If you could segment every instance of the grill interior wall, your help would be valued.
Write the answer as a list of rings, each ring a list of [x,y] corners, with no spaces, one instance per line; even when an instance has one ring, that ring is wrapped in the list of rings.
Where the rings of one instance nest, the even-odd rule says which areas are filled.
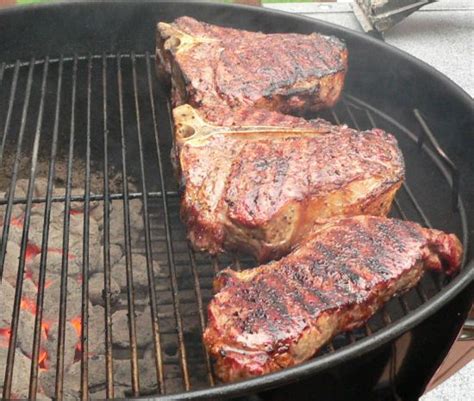
[[[36,181],[48,178],[55,127],[57,97],[60,90],[54,182],[57,188],[66,188],[69,162],[71,169],[72,207],[99,214],[99,238],[89,237],[89,253],[100,244],[100,262],[93,266],[81,257],[78,290],[65,296],[67,308],[77,307],[82,295],[100,294],[104,290],[102,300],[84,303],[82,327],[88,322],[89,345],[84,337],[79,343],[88,347],[88,358],[76,351],[74,368],[65,365],[64,373],[56,374],[56,364],[50,364],[49,381],[54,389],[48,396],[78,397],[82,385],[94,397],[171,393],[213,385],[210,363],[201,341],[201,332],[205,319],[205,308],[212,295],[212,280],[216,271],[231,264],[236,268],[253,267],[253,260],[225,254],[217,259],[188,250],[184,227],[180,221],[177,189],[170,162],[171,134],[166,92],[154,79],[153,57],[128,55],[118,58],[114,56],[58,60],[19,64],[0,70],[0,191],[9,194],[15,163],[18,158],[18,180],[30,179],[36,134],[40,135]],[[408,184],[400,192],[392,212],[393,217],[407,218],[463,235],[460,214],[450,209],[450,187],[426,151],[420,151],[412,138],[393,122],[371,112],[350,96],[332,112],[326,112],[322,117],[363,129],[376,125],[395,134],[405,155]],[[445,279],[427,274],[418,288],[391,302],[363,328],[336,338],[323,352],[329,352],[365,337],[402,317],[439,291]],[[113,267],[104,262],[117,241],[122,249],[121,279],[114,275]],[[26,384],[16,388],[17,382],[3,395],[26,396],[36,388],[25,375]],[[91,280],[98,272],[110,277],[122,287],[118,294],[108,290],[102,276],[96,281]],[[69,203],[64,190],[55,192],[52,204],[65,206]],[[47,204],[46,193],[33,198],[33,208],[44,209]],[[1,220],[7,213],[9,196],[5,194],[0,206]],[[38,368],[39,381],[36,389],[38,396],[45,397],[40,376],[46,373]],[[65,312],[64,345],[68,345],[68,316]],[[3,351],[0,362],[8,371],[20,362],[8,365]],[[27,199],[16,194],[12,202],[25,206]],[[25,123],[21,151],[17,153],[23,120]],[[96,211],[104,208],[104,202],[110,206],[110,216]],[[73,157],[69,159],[71,130],[74,138]],[[84,248],[82,227],[70,227],[70,232],[78,230]],[[64,286],[66,274],[62,274],[56,286]],[[30,231],[39,231],[40,238],[44,227],[31,227]],[[74,286],[74,278],[68,277],[67,288]],[[27,277],[21,280],[24,294],[28,281]],[[42,123],[36,131],[42,103]],[[0,371],[0,388],[4,383],[4,373]],[[91,337],[92,330],[100,330],[100,335]],[[31,89],[30,101],[25,104],[25,98]],[[116,324],[113,316],[125,319]],[[107,347],[107,334],[111,339],[111,346]],[[90,167],[90,179],[85,175]]]

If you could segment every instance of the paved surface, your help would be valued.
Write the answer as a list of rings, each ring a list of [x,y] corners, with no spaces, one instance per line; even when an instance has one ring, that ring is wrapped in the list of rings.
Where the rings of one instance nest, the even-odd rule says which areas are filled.
[[[385,41],[409,53],[433,66],[446,75],[474,97],[474,0],[444,0],[429,5],[416,12],[390,30],[385,35]],[[341,25],[362,32],[360,27],[347,1],[328,4],[295,3],[289,4],[265,4],[266,7],[304,15]]]
[[[419,401],[470,401],[474,400],[474,361],[472,361],[458,372],[447,380],[423,396]]]

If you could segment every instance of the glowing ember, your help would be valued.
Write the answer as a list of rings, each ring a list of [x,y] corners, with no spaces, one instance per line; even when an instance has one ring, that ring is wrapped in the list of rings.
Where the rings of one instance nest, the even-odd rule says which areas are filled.
[[[30,299],[26,298],[22,298],[20,305],[20,308],[29,312],[33,314],[36,314],[36,302]],[[47,336],[48,331],[50,327],[50,323],[48,322],[44,322],[44,320],[41,324],[43,337],[46,338]]]
[[[70,213],[72,215],[78,215],[83,214],[83,211],[81,210],[71,210]]]
[[[26,310],[33,314],[36,314],[36,303],[32,300],[26,298],[22,298],[20,305],[20,308],[24,310]]]
[[[15,352],[15,366],[19,372],[20,381],[23,387],[28,387],[29,369],[33,356],[34,343],[38,347],[35,353],[39,371],[38,380],[38,398],[45,396],[52,397],[54,393],[60,326],[58,319],[61,310],[60,299],[61,295],[68,297],[64,332],[63,362],[64,378],[69,374],[76,376],[80,368],[81,357],[85,356],[82,344],[82,325],[81,308],[82,302],[81,289],[84,282],[81,272],[83,247],[82,238],[82,227],[85,217],[81,202],[73,201],[71,205],[70,244],[68,252],[63,249],[63,234],[64,205],[54,202],[51,207],[50,235],[45,249],[42,248],[44,216],[41,206],[32,210],[27,244],[22,250],[22,234],[25,223],[24,207],[15,206],[10,222],[10,230],[7,266],[11,271],[8,282],[7,305],[9,310],[15,301],[15,284],[18,273],[18,261],[23,249],[25,262],[22,293],[20,299],[20,311]],[[103,306],[95,305],[102,302],[103,275],[97,279],[97,297],[93,301],[89,293],[90,316],[89,321],[89,352],[100,359],[91,359],[89,375],[95,378],[92,394],[102,389],[105,384],[102,366],[105,360],[103,339],[105,326]],[[91,275],[101,271],[103,262],[101,257],[103,221],[103,208],[91,203],[89,253]],[[120,227],[123,222],[123,209],[120,202],[115,202],[109,209],[122,218],[111,230],[118,233],[111,241],[111,267],[119,262],[123,256],[122,242]],[[7,352],[13,333],[6,319],[2,315],[0,333],[0,360]],[[67,275],[68,279],[66,294],[61,294],[62,263],[66,256],[69,263]],[[43,197],[47,189],[47,178],[42,181],[35,180],[34,196]],[[18,180],[16,197],[25,196],[29,182]],[[74,385],[65,379],[64,390],[74,398],[79,396]],[[29,392],[23,392],[23,388],[12,388],[11,394],[16,398],[25,398]],[[0,288],[0,312],[7,309],[2,301],[5,293]],[[40,290],[43,294],[43,306],[37,308],[38,297]],[[138,237],[142,229],[132,224],[133,232]],[[43,274],[44,289],[40,287],[40,270]],[[82,194],[82,189],[73,189],[73,195]],[[40,268],[42,256],[46,256],[46,264]],[[65,188],[59,188],[56,194],[62,194]],[[117,283],[115,293],[120,294],[120,288]],[[40,337],[39,342],[35,342],[35,333]],[[115,222],[117,218],[111,218],[111,222]],[[79,180],[83,180],[83,171]],[[0,372],[3,367],[0,361]],[[1,386],[3,377],[0,377]]]
[[[11,329],[9,328],[0,328],[0,347],[4,347],[2,348],[8,347],[11,334]]]
[[[51,284],[55,281],[53,280],[45,280],[44,290],[51,286]],[[25,275],[26,278],[33,279],[33,273],[31,272],[27,272]],[[35,284],[36,287],[39,291],[39,285]]]
[[[75,330],[78,337],[82,336],[81,335],[82,321],[81,316],[77,316],[71,320],[71,324],[72,324]]]
[[[47,337],[50,327],[50,323],[46,322],[42,322],[41,324],[42,330],[42,334],[44,339],[47,339]]]
[[[77,316],[71,320],[71,323],[75,330],[77,335],[80,339],[81,336],[82,326],[82,321],[81,316]],[[81,341],[78,341],[77,345],[76,346],[76,352],[78,353],[82,352],[82,348]]]
[[[41,252],[41,250],[38,246],[28,243],[26,249],[26,253],[25,258],[27,261],[32,260],[35,256]]]
[[[9,342],[11,335],[11,329],[9,328],[2,328],[4,329],[0,329],[0,347],[1,347],[5,348],[9,346]],[[40,353],[38,358],[38,362],[40,369],[45,369],[46,367],[46,363],[48,356],[47,351],[42,348],[41,347]]]
[[[41,370],[42,369],[46,369],[46,362],[48,355],[47,353],[43,348],[40,352],[38,359],[38,364]]]
[[[33,280],[33,273],[30,271],[26,271],[25,274],[25,278],[31,280]]]
[[[23,216],[19,216],[21,217],[13,218],[11,220],[11,224],[12,226],[21,227],[23,226]]]

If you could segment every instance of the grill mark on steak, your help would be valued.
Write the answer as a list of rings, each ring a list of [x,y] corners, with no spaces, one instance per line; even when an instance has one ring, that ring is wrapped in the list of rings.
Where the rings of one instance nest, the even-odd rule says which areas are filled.
[[[287,137],[277,144],[277,138],[245,143],[230,173],[226,195],[227,203],[234,205],[228,211],[229,218],[245,226],[257,226],[273,217],[282,206],[291,200],[299,201],[305,198],[305,192],[316,196],[335,191],[352,182],[373,176],[390,176],[392,164],[383,162],[395,148],[379,142],[379,134],[365,131],[362,135],[355,131],[347,129],[337,134],[317,135],[303,138],[297,137]],[[332,159],[331,165],[327,163],[328,157]],[[394,182],[400,179],[395,177]]]
[[[282,301],[279,297],[278,285],[276,282],[271,285],[266,281],[270,278],[267,277],[262,280],[258,280],[253,288],[246,292],[242,298],[243,303],[248,307],[247,313],[242,319],[243,332],[253,334],[260,331],[263,326],[274,337],[278,339],[282,331],[281,326],[287,324],[291,324],[292,320],[287,308],[288,305]]]
[[[331,221],[319,230],[314,232],[291,253],[279,261],[241,272],[225,271],[221,274],[229,279],[224,280],[220,289],[208,306],[209,322],[204,335],[204,341],[210,353],[216,360],[216,374],[224,381],[230,381],[271,372],[303,361],[311,357],[336,333],[363,325],[387,299],[416,285],[422,275],[423,270],[432,269],[437,270],[442,269],[451,274],[459,269],[462,256],[462,247],[456,236],[436,230],[426,229],[414,223],[372,216],[360,216]],[[232,313],[236,310],[240,311],[237,316]],[[225,349],[225,358],[220,354]]]
[[[306,294],[310,298],[314,297],[314,301],[318,301],[322,304],[328,304],[330,300],[317,288],[318,286],[314,283],[321,283],[328,278],[321,275],[317,275],[314,268],[312,272],[308,273],[307,266],[303,265],[299,268],[294,269],[288,268],[285,274],[288,278],[288,283],[296,283],[296,285],[299,289],[300,292],[304,292],[305,295],[302,295],[302,297],[306,297],[306,302],[311,308],[312,313],[317,310],[313,303],[308,301]],[[285,265],[281,267],[285,270]],[[317,264],[316,260],[314,263]]]
[[[364,290],[364,287],[360,286],[360,281],[364,279],[357,272],[352,270],[347,264],[347,261],[350,256],[347,252],[341,252],[339,245],[344,243],[344,238],[335,234],[327,244],[317,242],[309,256],[317,261],[316,265],[310,263],[313,267],[312,274],[316,274],[314,270],[321,270],[319,273],[322,277],[327,276],[331,277],[333,284],[331,293],[327,298],[325,305],[333,303],[344,303],[349,298],[354,297],[360,290]]]
[[[347,225],[346,230],[335,234],[334,240],[330,243],[343,244],[347,242],[351,243],[359,241],[363,243],[366,242],[373,244],[373,246],[360,249],[355,247],[354,248],[344,249],[344,255],[338,257],[342,258],[353,259],[363,258],[367,261],[364,267],[368,267],[368,272],[357,268],[357,266],[353,266],[352,268],[356,269],[353,274],[360,275],[360,279],[367,283],[368,282],[375,278],[382,278],[386,273],[391,274],[390,270],[384,267],[381,261],[383,257],[387,256],[386,248],[388,244],[384,244],[378,237],[371,236],[361,224],[357,221],[354,221]]]
[[[173,106],[179,106],[186,99],[189,104],[209,110],[223,103],[229,108],[248,106],[298,114],[307,109],[313,111],[334,105],[341,93],[347,66],[347,50],[344,44],[336,38],[313,33],[309,35],[297,34],[265,34],[215,26],[194,20],[188,17],[181,17],[170,24],[162,23],[158,24],[158,43],[157,52],[160,71],[174,71],[172,78],[173,86],[178,93],[173,97]],[[322,85],[332,90],[321,91]],[[185,85],[179,83],[183,77]]]
[[[321,297],[316,294],[315,292],[309,291],[307,287],[300,281],[295,280],[288,276],[288,280],[283,283],[285,290],[293,304],[297,306],[297,310],[301,315],[301,305],[304,313],[300,316],[305,320],[307,319],[316,312],[316,308],[317,302],[321,302]],[[276,274],[271,277],[278,282],[280,279]]]
[[[245,103],[247,98],[251,101],[255,101],[262,96],[269,97],[285,88],[286,94],[291,95],[308,90],[308,88],[291,88],[297,81],[306,79],[313,76],[320,77],[340,71],[340,61],[335,58],[331,58],[332,47],[328,46],[328,41],[321,36],[311,35],[311,39],[315,41],[320,51],[316,52],[308,46],[313,43],[301,43],[301,35],[287,34],[271,34],[256,39],[250,48],[247,42],[226,42],[227,46],[220,55],[221,64],[217,65],[222,68],[216,70],[218,93],[225,94],[224,97],[231,103],[236,90],[242,95],[241,102]],[[242,77],[251,77],[259,75],[260,80],[248,81],[242,81]],[[259,48],[258,60],[255,60],[255,48]],[[233,78],[227,79],[222,78],[229,75]],[[287,52],[288,48],[292,48],[292,52]],[[309,90],[314,92],[317,87]],[[265,60],[266,64],[262,64]]]

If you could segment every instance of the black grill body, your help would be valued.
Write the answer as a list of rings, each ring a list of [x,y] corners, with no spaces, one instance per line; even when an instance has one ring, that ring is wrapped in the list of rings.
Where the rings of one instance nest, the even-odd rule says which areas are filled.
[[[140,386],[139,351],[136,344],[144,329],[135,320],[140,293],[133,285],[134,264],[131,235],[130,203],[139,198],[143,205],[143,231],[139,242],[141,253],[146,257],[148,286],[145,292],[151,307],[152,350],[157,387],[150,395],[163,399],[214,399],[260,393],[262,397],[280,400],[295,399],[417,399],[456,338],[472,302],[474,260],[472,256],[474,217],[474,144],[472,99],[448,79],[423,63],[383,43],[351,31],[311,19],[253,8],[179,2],[163,3],[134,1],[55,4],[0,12],[0,117],[1,191],[9,192],[18,178],[49,177],[35,170],[36,160],[50,162],[63,157],[67,170],[63,179],[67,192],[61,196],[8,196],[0,202],[4,220],[16,204],[26,205],[25,223],[33,204],[42,204],[46,210],[59,201],[68,209],[75,201],[82,204],[87,217],[92,202],[99,201],[104,205],[104,292],[109,293],[107,278],[110,274],[109,255],[110,218],[105,211],[110,203],[123,202],[127,289],[122,296],[129,318],[129,346],[121,356],[130,360],[130,396],[146,395]],[[335,35],[347,42],[350,65],[343,99],[334,110],[322,112],[321,117],[361,129],[377,126],[395,134],[406,159],[407,182],[398,195],[391,215],[458,234],[467,250],[461,275],[453,279],[427,274],[418,288],[392,301],[363,328],[337,337],[321,354],[305,364],[267,376],[228,385],[217,385],[212,378],[211,364],[199,336],[206,319],[205,306],[212,295],[211,284],[214,273],[229,264],[242,268],[255,265],[252,260],[226,255],[218,259],[194,253],[187,247],[184,227],[179,220],[179,199],[169,157],[171,134],[168,92],[154,77],[155,22],[169,21],[186,14],[214,24],[267,32],[318,32]],[[105,294],[105,394],[114,397],[114,354],[110,298]],[[88,309],[88,263],[89,226],[83,226],[82,295],[82,349],[87,351]],[[60,399],[68,391],[64,382],[64,335],[67,313],[61,311],[54,394]],[[4,397],[10,397],[15,352],[8,352],[5,378],[0,378]],[[88,354],[81,353],[81,397],[86,400],[90,381]],[[79,194],[73,192],[71,174],[78,165],[85,166]],[[18,320],[23,279],[19,273],[12,318]],[[38,389],[38,366],[33,365],[28,385],[31,397]],[[66,273],[61,275],[61,307],[68,304]],[[99,190],[91,191],[91,175],[98,173],[104,185]],[[157,260],[165,273],[154,277],[152,260]],[[68,247],[69,222],[65,218],[63,247]],[[40,353],[40,334],[34,333],[33,352]],[[167,340],[176,351],[174,359],[167,360]],[[111,185],[112,171],[120,176],[117,187]],[[19,259],[19,272],[25,267],[24,257]],[[16,340],[14,324],[10,349]],[[179,374],[168,376],[172,365]],[[1,247],[0,272],[5,249]],[[3,243],[9,229],[2,229]],[[171,321],[172,331],[162,329]],[[25,250],[27,241],[22,239],[21,246]]]

